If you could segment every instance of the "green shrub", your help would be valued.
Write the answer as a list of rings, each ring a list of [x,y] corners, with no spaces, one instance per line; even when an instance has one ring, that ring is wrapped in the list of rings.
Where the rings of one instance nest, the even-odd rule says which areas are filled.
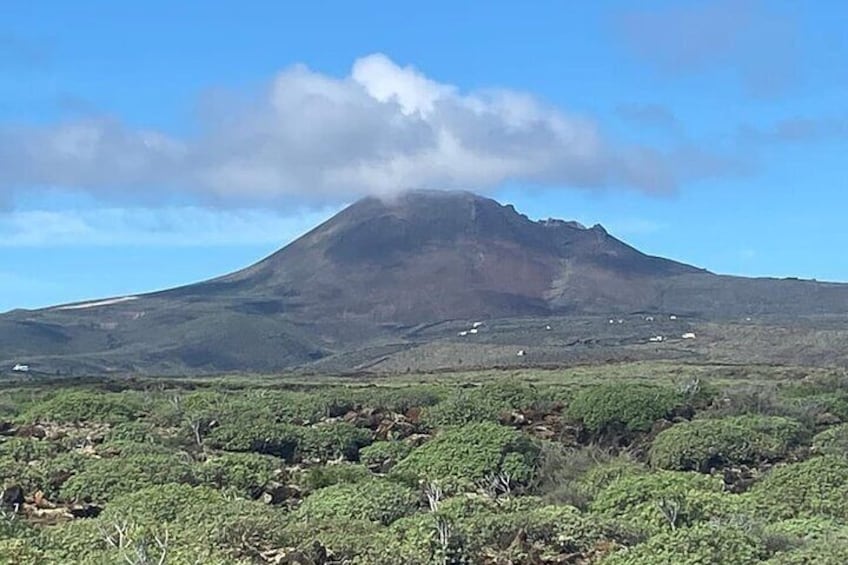
[[[494,405],[480,398],[480,396],[464,389],[460,390],[439,403],[425,409],[421,418],[422,423],[428,428],[434,429],[449,426],[461,425],[466,423],[487,421],[498,422],[500,413],[506,408],[502,405]]]
[[[743,564],[758,563],[768,556],[762,540],[745,530],[724,525],[717,525],[705,523],[661,533],[634,547],[614,553],[603,561],[603,565],[693,565],[716,564]]]
[[[838,521],[828,518],[813,517],[790,519],[766,524],[762,529],[762,536],[768,546],[773,547],[775,555],[766,562],[770,564],[797,565],[809,563],[823,563],[827,565],[836,565],[848,562],[848,527]]]
[[[587,562],[598,555],[600,546],[610,549],[621,543],[634,543],[633,534],[606,519],[582,514],[571,506],[545,506],[538,498],[524,497],[495,501],[486,497],[460,496],[444,500],[435,513],[421,513],[400,519],[381,532],[357,562],[372,564],[414,563],[423,565],[437,562],[464,563],[535,563],[552,562],[565,555],[575,562]],[[446,547],[438,543],[440,527],[449,534]]]
[[[83,470],[92,461],[92,457],[75,451],[70,451],[58,455],[54,457],[40,462],[37,467],[38,471],[42,477],[39,487],[50,500],[59,499],[61,488],[68,479]]]
[[[691,470],[705,472],[728,465],[741,464],[756,464],[783,458],[806,437],[806,431],[800,423],[782,417],[748,415],[716,419],[701,419],[677,424],[657,435],[650,448],[650,461],[654,467],[672,470]]]
[[[415,491],[404,485],[384,479],[373,479],[354,483],[341,483],[317,490],[306,498],[296,512],[297,519],[316,520],[340,519],[363,520],[388,524],[399,518],[415,511],[420,497]]]
[[[223,423],[211,431],[208,442],[211,447],[229,451],[246,452],[254,452],[279,457],[291,462],[295,460],[303,433],[301,429],[294,425],[264,421],[260,419],[246,422],[235,419]]]
[[[38,467],[29,464],[25,462],[12,459],[4,458],[0,460],[0,489],[10,486],[15,485],[19,486],[26,494],[30,495],[41,488],[46,481],[44,474]]]
[[[273,457],[250,453],[225,453],[210,458],[196,469],[196,476],[199,483],[221,490],[235,491],[240,497],[255,498],[261,494],[264,486],[274,477],[275,473],[281,466],[280,462]]]
[[[47,400],[34,404],[21,416],[22,420],[30,422],[39,421],[66,422],[89,422],[118,423],[135,419],[142,415],[144,408],[144,404],[140,396],[134,393],[113,393],[72,390],[62,390]]]
[[[182,456],[151,454],[116,457],[92,460],[80,471],[65,482],[61,489],[60,494],[63,499],[101,502],[109,500],[120,494],[130,493],[147,487],[167,483],[195,483],[193,467]]]
[[[490,383],[474,389],[459,389],[437,404],[430,406],[423,412],[422,421],[426,426],[433,428],[466,424],[472,422],[491,421],[498,422],[503,415],[515,410],[524,411],[550,408],[553,402],[541,396],[537,388],[524,383],[503,381],[503,382]]]
[[[785,519],[799,517],[831,517],[839,519],[848,519],[848,506],[844,503],[848,495],[848,459],[838,456],[821,456],[806,461],[776,467],[746,493],[747,500],[759,514],[771,520]]]
[[[370,430],[359,428],[347,422],[332,422],[319,424],[303,430],[300,446],[301,456],[305,458],[313,458],[326,461],[331,459],[344,458],[350,461],[357,461],[359,457],[359,449],[371,443],[372,435]]]
[[[502,562],[538,562],[543,555],[582,555],[586,560],[601,542],[611,548],[618,543],[635,540],[635,534],[601,517],[584,515],[575,508],[568,506],[523,507],[520,503],[514,510],[508,507],[491,512],[480,512],[462,520],[452,522],[461,538],[461,545],[471,562],[481,562],[485,556],[494,553],[500,557]],[[519,535],[523,538],[521,544],[514,544]]]
[[[114,498],[97,518],[70,522],[49,530],[47,534],[50,542],[49,562],[98,564],[126,562],[129,556],[139,562],[135,552],[138,545],[144,543],[157,558],[154,537],[168,538],[168,563],[183,565],[200,563],[221,564],[254,562],[257,552],[282,547],[285,516],[275,508],[260,503],[240,499],[230,500],[217,491],[204,487],[194,487],[183,484],[163,484],[149,487]],[[112,548],[106,543],[104,534],[115,534],[117,528],[121,528],[133,543],[123,551]]]
[[[111,427],[106,434],[104,440],[105,442],[126,441],[139,444],[156,443],[160,443],[162,440],[160,429],[150,422],[140,421],[131,421],[117,424]]]
[[[622,454],[608,461],[602,462],[587,470],[585,474],[580,478],[580,482],[583,486],[588,494],[593,498],[610,484],[625,477],[632,477],[645,475],[649,471],[646,467],[630,457],[626,455]]]
[[[444,431],[428,442],[414,450],[391,470],[391,474],[413,480],[424,479],[458,486],[462,485],[466,487],[493,474],[510,473],[510,482],[518,485],[527,484],[532,478],[537,461],[539,447],[525,435],[515,430],[490,422],[478,422]]]
[[[813,452],[825,455],[835,455],[848,456],[848,424],[842,424],[829,428],[819,433],[813,438],[812,445]]]
[[[368,466],[384,472],[388,470],[398,462],[407,456],[412,450],[410,446],[406,443],[398,441],[379,441],[361,449],[359,454],[361,462]]]
[[[356,464],[344,463],[340,464],[324,465],[312,467],[303,472],[296,481],[302,486],[311,491],[323,488],[329,486],[342,483],[355,483],[367,480],[373,477],[372,473],[364,466]]]
[[[433,565],[429,562],[403,559],[407,556],[400,552],[401,547],[389,547],[381,534],[388,530],[381,523],[364,520],[357,520],[339,517],[335,517],[319,520],[288,520],[284,533],[284,547],[291,548],[303,557],[300,563],[327,563],[326,555],[332,555],[336,562],[360,565],[393,565],[400,563],[415,565]],[[406,518],[401,518],[396,524]]]
[[[723,481],[719,478],[699,474],[667,471],[659,471],[648,474],[626,475],[612,482],[598,493],[589,506],[592,511],[601,515],[622,520],[649,533],[655,533],[690,525],[717,517],[732,515],[738,506],[738,498],[723,491]]]
[[[382,412],[406,413],[413,408],[422,408],[434,405],[442,399],[442,394],[432,386],[388,387],[370,387],[366,389],[357,390],[352,397],[360,404]]]
[[[10,438],[0,438],[0,459],[9,459],[26,463],[48,459],[58,454],[62,449],[58,443],[42,439],[19,437],[12,437]]]
[[[600,435],[612,433],[635,432],[647,432],[657,420],[670,417],[681,401],[680,395],[672,389],[665,387],[617,383],[593,386],[580,391],[568,406],[568,414],[572,419],[580,421],[590,432]]]
[[[602,486],[624,474],[632,472],[644,472],[644,468],[625,453],[615,455],[609,450],[605,450],[594,445],[584,446],[576,448],[568,448],[558,443],[545,441],[541,443],[541,452],[533,486],[533,492],[544,497],[546,501],[554,503],[564,503],[583,509]]]

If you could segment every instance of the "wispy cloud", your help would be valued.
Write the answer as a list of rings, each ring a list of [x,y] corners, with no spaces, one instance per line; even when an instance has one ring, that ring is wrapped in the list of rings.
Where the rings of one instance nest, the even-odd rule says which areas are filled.
[[[299,199],[337,203],[366,194],[389,194],[407,189],[426,188],[488,190],[510,181],[539,185],[593,188],[619,185],[651,193],[666,193],[692,177],[735,175],[735,167],[689,168],[690,161],[679,159],[681,148],[670,151],[619,142],[603,132],[594,120],[545,103],[527,93],[501,89],[466,92],[431,79],[412,67],[401,67],[382,54],[375,54],[356,60],[348,77],[335,78],[298,65],[282,71],[257,95],[239,93],[230,97],[227,104],[208,107],[197,135],[179,138],[162,132],[131,127],[114,118],[86,118],[45,126],[0,126],[0,195],[46,187],[81,189],[99,197],[160,202],[175,194],[207,203],[247,205],[277,204]]]
[[[737,74],[748,91],[756,95],[772,95],[784,92],[796,79],[799,70],[797,45],[799,34],[792,19],[777,11],[772,3],[761,0],[691,0],[684,2],[673,2],[660,6],[649,6],[644,3],[639,7],[620,12],[615,19],[616,32],[635,55],[664,73],[682,74],[722,68]]]
[[[99,208],[61,211],[47,210],[13,211],[0,214],[0,247],[131,246],[180,246],[281,245],[301,235],[336,212],[336,208],[307,211],[296,214],[250,209],[227,210],[190,207],[168,207],[164,208]]]
[[[741,126],[738,133],[741,141],[758,144],[769,143],[799,143],[848,140],[848,116],[822,118],[796,117],[783,119],[766,126],[759,126],[748,124]]]

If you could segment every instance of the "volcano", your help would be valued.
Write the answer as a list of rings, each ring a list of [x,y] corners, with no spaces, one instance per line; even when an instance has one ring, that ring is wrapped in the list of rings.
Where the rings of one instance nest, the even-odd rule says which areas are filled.
[[[372,365],[413,349],[454,338],[456,330],[476,321],[503,328],[549,320],[578,322],[672,317],[712,324],[738,320],[848,315],[848,285],[781,279],[754,279],[717,275],[700,268],[644,254],[612,236],[600,224],[587,229],[579,223],[554,219],[533,221],[510,206],[467,192],[415,191],[384,199],[369,197],[357,202],[276,253],[243,270],[208,281],[166,291],[30,311],[17,310],[0,317],[0,365],[26,363],[43,372],[65,374],[112,372],[174,374],[232,371],[266,371],[326,366],[338,371]],[[488,345],[510,347],[504,334],[489,333]]]

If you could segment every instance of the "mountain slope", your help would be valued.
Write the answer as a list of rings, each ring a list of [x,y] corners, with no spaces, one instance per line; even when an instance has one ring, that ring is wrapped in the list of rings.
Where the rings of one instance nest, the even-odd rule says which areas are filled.
[[[467,192],[410,192],[389,200],[364,198],[271,256],[243,270],[206,282],[137,297],[34,311],[16,311],[0,317],[0,366],[24,360],[46,371],[178,373],[244,370],[269,371],[318,363],[346,370],[427,342],[457,335],[452,328],[437,336],[420,329],[453,321],[460,326],[472,320],[491,320],[577,317],[606,321],[606,316],[674,312],[703,320],[738,319],[744,316],[848,314],[848,286],[804,281],[728,277],[637,251],[596,226],[588,229],[576,223],[557,220],[532,221],[512,208]]]
[[[249,268],[202,285],[171,291],[163,296],[207,296],[263,295],[269,307],[304,315],[362,320],[370,322],[414,324],[452,318],[544,314],[553,311],[586,311],[592,304],[600,308],[626,308],[628,289],[655,278],[702,272],[686,265],[644,255],[607,234],[599,225],[589,230],[569,222],[533,222],[510,207],[469,193],[411,192],[386,203],[373,197],[360,201],[280,251]]]

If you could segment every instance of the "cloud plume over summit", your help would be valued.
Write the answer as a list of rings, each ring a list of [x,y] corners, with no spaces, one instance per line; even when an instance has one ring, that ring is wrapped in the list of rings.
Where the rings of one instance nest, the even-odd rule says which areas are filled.
[[[46,187],[85,191],[104,199],[163,200],[175,194],[223,205],[273,204],[291,199],[321,201],[347,200],[366,194],[388,195],[402,190],[423,188],[488,190],[510,180],[534,185],[586,188],[617,186],[655,193],[672,191],[679,182],[702,176],[719,176],[735,170],[731,163],[725,168],[721,156],[694,155],[695,162],[716,162],[715,168],[690,167],[686,152],[620,143],[605,134],[594,120],[550,105],[527,93],[502,89],[462,92],[456,87],[433,80],[412,67],[402,67],[380,53],[356,59],[348,76],[337,78],[297,65],[280,72],[258,95],[232,97],[233,102],[205,113],[193,135],[177,136],[165,132],[134,128],[115,118],[88,118],[47,125],[0,125],[0,196]]]

